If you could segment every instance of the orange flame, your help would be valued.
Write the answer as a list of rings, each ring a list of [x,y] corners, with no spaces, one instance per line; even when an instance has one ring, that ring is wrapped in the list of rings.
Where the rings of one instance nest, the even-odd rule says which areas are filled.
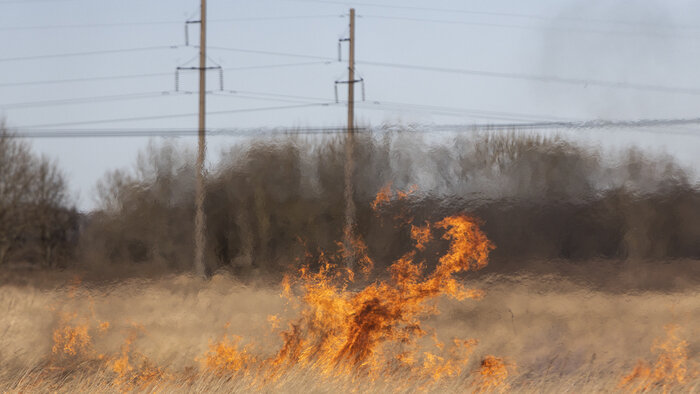
[[[86,324],[69,324],[72,317],[67,319],[60,327],[55,329],[53,333],[53,338],[54,344],[52,348],[52,353],[60,357],[85,355],[92,352],[92,339],[88,331],[90,327]]]
[[[451,296],[459,299],[480,297],[481,292],[463,289],[453,277],[456,272],[479,269],[486,265],[488,254],[493,246],[479,229],[474,219],[464,215],[459,215],[441,221],[435,225],[445,230],[444,237],[452,242],[448,253],[440,259],[433,273],[425,276],[423,266],[413,262],[413,252],[396,261],[389,269],[392,280],[373,283],[358,292],[349,291],[345,285],[336,281],[339,277],[337,268],[328,262],[315,274],[302,269],[300,284],[307,309],[302,312],[302,317],[292,324],[283,334],[284,345],[272,362],[276,366],[301,364],[315,366],[327,373],[340,373],[352,370],[375,374],[387,370],[394,360],[419,360],[415,352],[407,354],[405,350],[426,334],[420,323],[422,317],[435,313],[435,308],[425,303],[441,295]],[[453,375],[459,363],[443,363],[440,358],[428,353],[422,357],[424,366],[434,369],[434,376]]]
[[[117,375],[114,380],[115,385],[122,387],[126,391],[131,391],[140,388],[142,389],[166,379],[167,375],[162,369],[154,366],[147,357],[132,350],[132,344],[143,331],[143,327],[137,325],[133,325],[130,332],[121,348],[121,352],[120,356],[109,363],[113,372]]]
[[[391,194],[392,196],[391,188],[392,184],[391,182],[386,185],[380,189],[376,196],[374,201],[370,204],[373,211],[377,211],[382,205],[388,204],[391,200]]]
[[[634,393],[643,392],[661,389],[665,393],[670,389],[684,384],[693,374],[688,371],[688,345],[687,341],[680,339],[677,334],[678,326],[668,324],[665,328],[667,336],[663,341],[656,339],[650,351],[658,354],[656,361],[652,366],[641,359],[632,372],[621,379],[618,388],[627,390]]]
[[[166,373],[160,368],[154,367],[150,361],[140,353],[134,352],[131,348],[132,343],[143,330],[143,328],[134,324],[122,347],[120,354],[116,356],[106,356],[95,352],[92,333],[99,335],[109,330],[111,325],[108,321],[96,322],[93,328],[90,320],[94,320],[94,310],[91,310],[93,319],[86,317],[78,319],[78,313],[67,313],[62,315],[59,325],[53,332],[53,340],[52,353],[54,357],[50,362],[50,370],[64,370],[84,361],[89,361],[97,365],[108,367],[115,375],[113,383],[126,391],[147,387],[166,378]],[[74,282],[69,290],[69,298],[74,298],[79,284]]]
[[[299,270],[299,278],[294,282],[287,276],[283,281],[283,292],[292,298],[295,289],[300,290],[304,307],[299,318],[291,322],[288,329],[281,333],[283,344],[274,356],[265,359],[253,356],[250,347],[240,348],[240,338],[224,339],[211,345],[202,362],[206,369],[218,375],[241,372],[261,375],[264,381],[273,380],[283,372],[297,366],[309,367],[327,375],[361,375],[376,379],[402,370],[433,382],[459,375],[467,364],[476,341],[455,339],[449,348],[435,340],[436,351],[432,352],[422,349],[421,344],[428,333],[421,325],[422,319],[437,312],[435,305],[429,302],[443,295],[460,299],[481,297],[480,291],[463,288],[453,276],[458,272],[482,269],[487,263],[488,255],[493,246],[479,228],[476,220],[466,215],[451,216],[433,225],[444,232],[443,237],[451,242],[448,252],[439,259],[433,272],[426,274],[424,264],[414,262],[414,252],[410,252],[392,264],[389,270],[391,280],[374,282],[358,290],[351,290],[352,272],[336,267],[321,253],[321,267],[316,272],[304,267]],[[430,223],[420,229],[415,228],[416,249],[422,250],[431,237]],[[277,318],[270,321],[277,325]]]
[[[478,392],[491,392],[497,390],[503,392],[507,391],[511,388],[506,382],[509,374],[508,369],[514,369],[516,365],[509,365],[501,358],[489,355],[482,360],[480,368],[478,372],[478,378],[475,383],[477,387],[475,391]]]
[[[347,233],[345,237],[346,242],[338,242],[340,253],[342,257],[345,261],[350,260],[356,263],[362,273],[369,274],[373,268],[374,264],[373,260],[369,257],[366,244],[364,242],[361,237],[353,232]]]
[[[426,248],[426,244],[430,241],[431,235],[430,223],[426,223],[426,225],[421,227],[416,226],[412,225],[411,228],[411,237],[416,244],[416,249],[422,251]]]
[[[209,350],[201,361],[206,369],[220,375],[232,372],[238,372],[250,367],[257,361],[247,348],[239,349],[240,337],[236,337],[230,338],[226,335],[222,340],[217,343],[209,345]]]
[[[407,191],[397,190],[392,193],[392,182],[390,182],[381,188],[375,197],[375,200],[370,204],[373,211],[378,211],[382,206],[387,205],[391,202],[392,198],[395,194],[397,200],[403,200],[407,198],[418,190],[418,185],[411,185]]]

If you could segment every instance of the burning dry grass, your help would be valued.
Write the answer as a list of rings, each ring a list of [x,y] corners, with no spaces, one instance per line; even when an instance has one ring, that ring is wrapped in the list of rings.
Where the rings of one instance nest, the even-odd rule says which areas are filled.
[[[440,298],[438,304],[441,313],[424,319],[424,331],[434,331],[437,340],[449,344],[451,338],[477,338],[478,344],[468,343],[471,354],[458,375],[434,384],[432,377],[419,377],[406,370],[372,379],[366,375],[327,374],[309,365],[293,365],[261,385],[257,370],[263,360],[274,357],[284,343],[269,321],[293,321],[297,311],[276,287],[243,285],[227,275],[218,275],[208,282],[182,276],[152,281],[133,281],[102,288],[79,288],[72,297],[67,290],[40,291],[32,287],[7,285],[0,289],[0,308],[4,313],[0,323],[0,364],[0,391],[102,391],[115,392],[131,389],[150,391],[246,392],[255,389],[269,392],[412,391],[419,389],[436,392],[490,391],[492,382],[516,392],[599,392],[604,391],[699,392],[700,381],[694,373],[700,347],[700,295],[696,292],[674,293],[643,293],[616,295],[591,290],[555,277],[512,277],[494,276],[466,283],[486,291],[481,301]],[[424,357],[423,363],[446,366],[437,359],[450,353]],[[678,326],[669,333],[664,331],[663,322],[675,322]]]
[[[636,393],[657,390],[668,392],[671,388],[684,385],[689,380],[700,376],[700,371],[695,368],[689,369],[688,350],[688,342],[678,337],[677,333],[678,327],[674,325],[664,327],[668,334],[664,340],[655,340],[651,351],[659,354],[653,366],[643,360],[639,361],[633,372],[622,379],[617,387]]]
[[[64,290],[45,291],[10,285],[0,289],[0,307],[7,311],[0,323],[3,372],[0,376],[0,391],[130,391],[399,392],[609,391],[697,391],[700,387],[695,361],[700,303],[697,293],[672,294],[650,293],[611,295],[553,277],[516,277],[492,276],[478,281],[457,277],[486,267],[493,246],[479,227],[479,221],[464,214],[416,227],[407,213],[399,222],[410,226],[414,247],[390,266],[386,275],[370,280],[368,275],[373,265],[360,238],[340,247],[337,257],[321,253],[315,266],[303,265],[296,275],[285,277],[281,286],[246,286],[223,274],[207,282],[182,276],[152,281],[135,281],[91,288],[73,282]],[[657,335],[659,322],[674,321],[690,329],[684,341],[677,328],[668,328],[668,337],[653,344],[659,358],[652,366],[642,361],[632,370],[631,361],[646,355],[640,350]],[[340,264],[349,257],[359,262],[362,278]],[[432,251],[435,245],[446,245],[445,253],[436,257]]]

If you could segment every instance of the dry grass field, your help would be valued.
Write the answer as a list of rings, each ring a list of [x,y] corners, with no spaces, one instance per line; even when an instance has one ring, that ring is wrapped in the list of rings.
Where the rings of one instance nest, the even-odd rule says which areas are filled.
[[[281,296],[282,286],[244,284],[222,273],[207,281],[185,276],[97,285],[82,284],[74,280],[39,279],[20,285],[5,284],[0,290],[0,364],[0,392],[108,392],[131,391],[156,392],[423,392],[524,392],[528,393],[595,392],[700,392],[697,364],[700,352],[700,294],[697,290],[674,293],[644,292],[624,294],[596,291],[559,277],[491,276],[466,281],[467,286],[485,291],[483,298],[459,301],[443,295],[437,297],[438,313],[424,317],[425,340],[434,333],[438,341],[448,344],[452,338],[475,339],[464,359],[447,360],[432,343],[423,344],[422,352],[432,352],[437,356],[433,364],[420,353],[420,368],[380,368],[378,372],[335,364],[324,358],[276,369],[265,365],[265,360],[274,358],[283,344],[280,331],[307,307],[298,304],[300,299]],[[442,368],[443,375],[435,379],[431,373]]]
[[[192,185],[173,149],[153,154],[136,176],[115,172],[104,186],[105,207],[85,218],[85,227],[73,247],[76,261],[53,266],[26,263],[20,249],[0,268],[0,392],[258,392],[281,393],[394,392],[509,392],[542,393],[646,392],[677,393],[700,392],[700,270],[698,191],[670,161],[653,161],[631,154],[622,166],[605,167],[590,151],[560,141],[512,137],[483,138],[450,156],[415,149],[415,166],[391,162],[401,150],[367,140],[359,152],[377,162],[358,178],[357,230],[344,232],[342,162],[325,160],[337,157],[337,144],[321,145],[318,151],[292,143],[254,146],[238,166],[225,163],[211,182],[208,207],[208,280],[183,274],[192,270],[191,195],[183,185]],[[422,168],[432,159],[445,185],[422,195],[407,181],[421,176],[395,176],[405,169]],[[377,179],[376,168],[386,168],[387,177],[406,180],[403,186]],[[483,186],[482,201],[471,194]]]

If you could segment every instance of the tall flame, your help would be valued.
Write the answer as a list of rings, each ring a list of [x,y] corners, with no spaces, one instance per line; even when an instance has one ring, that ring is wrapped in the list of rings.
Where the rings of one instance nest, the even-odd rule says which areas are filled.
[[[300,366],[309,367],[331,376],[365,376],[374,379],[403,370],[432,381],[458,376],[466,365],[477,341],[455,339],[448,348],[436,340],[434,351],[426,351],[423,341],[429,333],[421,324],[422,319],[438,312],[433,302],[438,296],[448,296],[460,299],[481,297],[481,291],[464,288],[454,277],[456,273],[483,268],[487,263],[488,255],[493,246],[480,229],[476,220],[465,215],[447,217],[432,226],[443,231],[443,236],[450,244],[447,253],[439,259],[432,273],[426,273],[425,265],[414,261],[416,251],[408,252],[389,267],[390,279],[376,281],[360,289],[353,289],[353,275],[333,264],[322,255],[320,268],[315,271],[303,266],[295,282],[285,276],[283,291],[289,298],[297,289],[304,307],[299,318],[289,323],[289,328],[281,333],[283,344],[274,356],[264,359],[253,357],[248,348],[241,349],[237,340],[226,339],[210,346],[203,365],[217,374],[245,370],[260,374],[266,379],[272,379],[290,368]],[[423,250],[431,235],[431,225],[413,229],[416,250]]]

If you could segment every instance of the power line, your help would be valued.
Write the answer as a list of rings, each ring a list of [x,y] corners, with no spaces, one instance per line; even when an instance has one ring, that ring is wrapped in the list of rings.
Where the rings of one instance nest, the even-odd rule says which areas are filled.
[[[431,113],[439,115],[456,116],[468,116],[476,118],[498,120],[525,121],[535,121],[539,122],[548,121],[571,121],[571,119],[557,117],[546,115],[537,115],[518,113],[465,108],[446,107],[442,106],[405,103],[385,101],[368,101],[370,102],[359,103],[365,108],[372,109],[373,105],[377,109],[414,111]]]
[[[106,119],[90,121],[74,122],[57,123],[19,126],[18,128],[30,129],[31,128],[43,128],[86,125],[140,121],[181,118],[198,116],[198,113],[189,113],[185,114],[180,114],[160,115],[136,117]],[[294,109],[309,107],[330,106],[336,103],[305,103],[305,104],[282,106],[255,108],[232,110],[215,111],[207,112],[207,115],[216,115],[242,113],[248,113],[275,110]]]
[[[210,49],[214,49],[218,50],[229,51],[244,53],[248,53],[268,55],[280,56],[302,58],[312,59],[316,59],[328,61],[337,61],[336,57],[319,56],[315,55],[295,54],[294,53],[259,50],[239,48],[221,47],[213,46],[209,46]]]
[[[517,129],[521,130],[528,129],[599,129],[622,128],[641,128],[667,126],[700,125],[700,118],[677,118],[675,119],[652,119],[630,120],[604,120],[600,119],[596,120],[572,121],[568,122],[543,122],[521,123],[512,123],[485,125],[478,126],[485,129]],[[436,131],[461,130],[471,127],[467,125],[444,125],[435,128]]]
[[[196,94],[196,92],[186,91],[155,91],[149,92],[113,95],[70,98],[14,103],[0,104],[0,109],[8,109],[27,108],[68,105],[86,103],[106,102],[115,101],[124,101],[157,97],[172,97]],[[224,97],[232,97],[246,99],[252,99],[270,101],[302,103],[325,101],[330,101],[330,99],[324,98],[315,98],[268,93],[259,92],[227,90],[221,91],[212,90],[205,93],[209,95]]]
[[[80,138],[103,137],[179,137],[196,136],[198,133],[198,129],[167,129],[163,128],[145,129],[51,129],[33,130],[10,134],[9,137],[22,138]],[[214,136],[246,136],[279,135],[322,134],[329,134],[344,133],[346,128],[318,127],[294,128],[279,127],[273,128],[214,128],[206,130],[208,134]],[[367,129],[359,128],[363,131]]]
[[[29,56],[6,58],[0,58],[0,62],[7,62],[32,60],[51,58],[58,58],[73,57],[97,55],[118,53],[137,52],[152,51],[156,50],[173,49],[181,48],[183,46],[177,45],[173,45],[169,46],[154,46],[148,47],[130,48],[106,50],[97,50],[93,51],[79,52],[56,54],[37,55]]]
[[[374,66],[408,69],[458,74],[476,75],[481,76],[565,84],[581,86],[594,86],[669,93],[679,93],[693,95],[700,95],[700,89],[694,88],[669,87],[658,85],[621,82],[592,79],[574,78],[532,74],[488,71],[484,70],[462,69],[394,63],[371,61],[357,61],[357,63]],[[5,87],[39,84],[73,82],[147,77],[169,75],[165,73],[151,73],[149,74],[136,74],[128,75],[43,81],[0,84]],[[276,56],[292,57],[323,60],[325,65],[337,59],[331,57],[262,50],[222,47],[210,47],[211,49]],[[181,46],[162,46],[160,47],[153,47],[98,51],[66,54],[42,55],[30,57],[0,59],[0,61],[7,61],[36,59],[54,57],[78,56],[98,54],[154,50],[155,49],[173,49]],[[280,67],[292,66],[293,64],[283,65],[254,66],[239,68],[230,68],[232,70]],[[317,64],[308,62],[300,65]]]
[[[306,101],[321,102],[326,100],[331,101],[327,98],[314,97],[294,95],[276,93],[262,92],[251,91],[243,90],[226,90],[222,92],[217,92],[217,95],[232,97],[240,97],[243,95],[251,95],[269,97],[274,98],[298,100]]]
[[[544,21],[559,21],[564,20],[576,22],[587,23],[595,22],[596,23],[625,25],[629,26],[652,27],[671,29],[700,29],[700,26],[692,25],[674,25],[650,24],[636,21],[616,20],[596,19],[561,16],[552,17],[534,14],[529,14],[509,12],[482,11],[428,7],[400,5],[394,5],[370,3],[351,1],[317,0],[286,0],[289,1],[318,3],[326,4],[349,5],[389,9],[399,9],[425,12],[425,11],[455,14],[464,14],[488,16],[507,17],[530,19]]]
[[[37,107],[56,106],[100,102],[123,101],[156,97],[164,96],[165,97],[170,96],[169,92],[160,91],[162,92],[150,92],[114,95],[97,96],[50,100],[27,102],[0,104],[0,108],[5,109],[32,108]]]
[[[5,1],[0,1],[0,5],[9,4],[21,4],[28,3],[47,2],[52,2],[57,3],[62,2],[75,1],[73,0],[3,0]]]
[[[427,71],[456,74],[475,75],[487,77],[535,81],[551,83],[556,83],[581,86],[595,86],[609,88],[615,88],[646,91],[651,91],[667,93],[679,93],[693,95],[700,95],[700,89],[694,88],[670,87],[656,85],[621,82],[592,79],[575,78],[532,74],[522,73],[500,72],[470,69],[463,69],[416,65],[396,63],[368,61],[357,61],[361,64],[374,66]]]
[[[609,30],[604,30],[576,27],[542,26],[519,25],[503,23],[478,22],[450,20],[432,18],[392,16],[380,15],[363,14],[359,17],[373,19],[390,20],[433,23],[447,25],[455,25],[502,28],[515,29],[533,31],[555,31],[611,35],[626,36],[639,36],[663,38],[669,37],[669,34],[645,30],[635,31]],[[696,35],[681,35],[673,34],[673,37],[684,38],[696,38]]]
[[[555,117],[496,111],[428,105],[373,100],[373,101],[359,103],[363,108],[382,110],[403,110],[425,112],[439,115],[456,116],[469,116],[482,119],[531,121],[536,120],[569,120]],[[0,108],[6,109],[29,108],[115,101],[127,101],[158,97],[173,97],[183,95],[193,94],[194,92],[183,91],[179,92],[156,91],[148,92],[118,95],[100,96],[74,98],[29,102],[0,104]],[[228,97],[249,100],[268,101],[305,104],[311,102],[331,101],[326,98],[241,90],[225,90],[223,91],[208,91],[207,94],[219,97]]]
[[[259,95],[235,94],[228,94],[224,91],[225,92],[213,92],[214,96],[234,98],[254,100],[265,101],[281,102],[294,103],[309,103],[309,100],[304,100],[288,98],[272,97],[260,97]]]
[[[177,21],[159,21],[129,22],[97,23],[84,24],[46,25],[14,26],[0,27],[0,31],[23,30],[69,29],[84,28],[130,27],[137,26],[172,25],[181,25],[183,22],[179,20]],[[268,21],[291,20],[301,20],[316,19],[335,18],[341,16],[336,14],[331,15],[309,15],[287,16],[271,16],[249,17],[218,19],[212,19],[207,22],[219,23],[228,22],[247,22]]]
[[[82,82],[104,81],[109,80],[131,79],[140,78],[146,78],[160,76],[171,76],[174,74],[161,72],[159,73],[151,73],[135,74],[119,75],[78,78],[62,79],[46,80],[32,81],[14,82],[4,83],[0,84],[0,87],[12,87],[38,85],[55,84]]]
[[[542,75],[522,73],[500,72],[482,70],[449,68],[432,66],[427,66],[385,62],[359,60],[355,63],[375,66],[408,69],[446,73],[461,74],[510,79],[525,80],[583,86],[592,86],[647,91],[653,91],[667,93],[679,93],[692,95],[696,95],[700,94],[700,89],[694,88],[670,87],[658,85],[633,83],[601,80]],[[221,47],[209,47],[220,50],[224,50],[245,53],[253,53],[274,56],[296,57],[305,58],[322,59],[328,61],[336,61],[337,59],[321,56],[262,50],[256,50],[239,48]]]
[[[100,81],[139,78],[144,78],[166,76],[172,76],[173,73],[158,72],[160,73],[127,74],[123,75],[103,76],[82,78],[60,79],[18,82],[0,83],[0,87],[10,87],[67,83]],[[315,61],[313,62],[308,62],[288,63],[245,66],[224,68],[225,71],[233,71],[252,70],[265,69],[319,65],[327,65],[332,63],[329,61]]]
[[[463,116],[468,116],[476,118],[497,120],[542,121],[546,120],[553,121],[565,121],[570,119],[561,118],[550,116],[544,116],[498,111],[489,111],[476,109],[462,108],[415,104],[396,102],[371,100],[366,102],[358,102],[357,104],[366,109],[383,110],[402,110],[424,112],[440,115],[465,117]],[[327,100],[323,98],[283,94],[261,92],[234,90],[228,90],[221,92],[212,92],[213,95],[218,96],[267,101],[273,101],[295,103],[303,103],[311,101],[317,102]],[[338,104],[346,104],[346,102],[342,101]]]
[[[467,133],[485,131],[489,132],[510,131],[541,130],[607,130],[634,129],[640,132],[647,132],[657,134],[673,134],[700,137],[700,130],[694,131],[679,132],[667,129],[655,129],[655,127],[683,126],[700,124],[700,118],[686,118],[684,119],[648,119],[623,121],[605,120],[595,120],[564,122],[491,123],[461,124],[426,124],[414,126],[407,129],[393,128],[388,130],[384,128],[360,127],[356,129],[360,132],[371,133],[393,132],[402,133],[431,134],[444,132]],[[19,126],[14,129],[23,131],[8,134],[8,136],[18,138],[72,138],[95,137],[175,137],[196,136],[199,129],[183,128],[113,128],[105,129],[87,128],[81,129],[71,128],[49,129],[51,128],[33,129]],[[206,132],[219,136],[250,136],[273,135],[315,134],[345,134],[347,130],[343,127],[312,127],[298,128],[276,127],[256,127],[254,128],[211,128]]]

